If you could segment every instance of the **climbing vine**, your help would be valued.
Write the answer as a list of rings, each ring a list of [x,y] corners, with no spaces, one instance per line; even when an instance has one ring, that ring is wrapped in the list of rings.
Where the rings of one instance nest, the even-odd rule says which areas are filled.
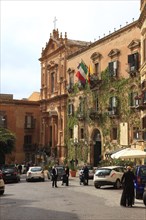
[[[140,80],[137,78],[114,78],[109,75],[108,69],[107,69],[101,73],[101,82],[96,89],[92,89],[87,82],[84,87],[77,83],[74,86],[73,92],[69,94],[69,98],[72,97],[80,97],[84,98],[84,108],[82,112],[82,116],[84,116],[81,121],[81,113],[79,108],[75,111],[73,115],[67,117],[67,129],[73,129],[74,125],[78,125],[84,123],[85,134],[87,138],[88,128],[91,126],[97,126],[102,130],[103,140],[105,148],[104,150],[109,149],[116,148],[116,144],[112,144],[110,136],[111,134],[111,128],[115,126],[120,122],[126,122],[135,127],[140,127],[140,117],[138,117],[138,113],[129,107],[129,95],[131,91],[131,85],[135,84],[136,86]],[[112,120],[109,116],[109,99],[114,96],[118,99],[116,99],[116,104],[118,107],[118,117],[116,120]],[[88,156],[89,151],[88,147],[85,148],[83,143],[79,141],[77,148],[78,159],[86,161]],[[68,153],[70,160],[75,154],[75,148],[72,142],[70,142],[70,137],[68,132],[66,136],[66,141],[68,149]],[[98,113],[100,113],[100,117],[96,117],[94,110],[94,104],[98,97]],[[90,116],[91,111],[93,111],[95,116],[94,121]],[[118,131],[118,136],[117,145],[120,141],[120,128]],[[137,91],[139,89],[136,87]],[[80,113],[80,118],[78,117]]]

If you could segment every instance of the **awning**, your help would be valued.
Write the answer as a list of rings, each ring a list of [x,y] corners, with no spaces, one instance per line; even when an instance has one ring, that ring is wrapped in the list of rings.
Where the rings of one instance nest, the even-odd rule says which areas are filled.
[[[146,158],[146,152],[142,151],[143,150],[128,148],[126,148],[118,152],[111,155],[111,158],[116,159],[135,159],[139,158],[143,159],[141,158]]]

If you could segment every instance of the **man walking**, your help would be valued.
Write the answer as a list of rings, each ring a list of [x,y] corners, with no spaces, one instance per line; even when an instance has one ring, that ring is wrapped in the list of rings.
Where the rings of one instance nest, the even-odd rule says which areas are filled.
[[[53,165],[52,172],[52,187],[56,186],[55,187],[57,188],[57,179],[58,175],[57,168],[54,166]]]

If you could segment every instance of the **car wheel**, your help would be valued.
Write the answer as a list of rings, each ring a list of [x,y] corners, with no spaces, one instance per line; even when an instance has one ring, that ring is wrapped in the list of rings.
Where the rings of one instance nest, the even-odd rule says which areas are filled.
[[[95,183],[95,185],[94,183],[95,188],[100,188],[101,186]]]
[[[142,197],[142,193],[141,195],[136,189],[135,193],[135,197],[136,199],[140,199],[141,201]]]
[[[42,182],[46,181],[44,180],[46,179],[42,178]]]
[[[117,179],[115,185],[114,183],[114,188],[119,189],[121,188],[121,183],[119,179]]]

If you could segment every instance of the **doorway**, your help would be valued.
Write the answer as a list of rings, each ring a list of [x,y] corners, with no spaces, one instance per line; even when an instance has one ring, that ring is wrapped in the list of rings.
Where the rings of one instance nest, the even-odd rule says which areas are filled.
[[[93,144],[94,142],[93,147],[93,164],[96,168],[98,166],[100,161],[102,157],[101,156],[101,135],[99,130],[97,128],[95,131],[94,129],[93,140]]]

